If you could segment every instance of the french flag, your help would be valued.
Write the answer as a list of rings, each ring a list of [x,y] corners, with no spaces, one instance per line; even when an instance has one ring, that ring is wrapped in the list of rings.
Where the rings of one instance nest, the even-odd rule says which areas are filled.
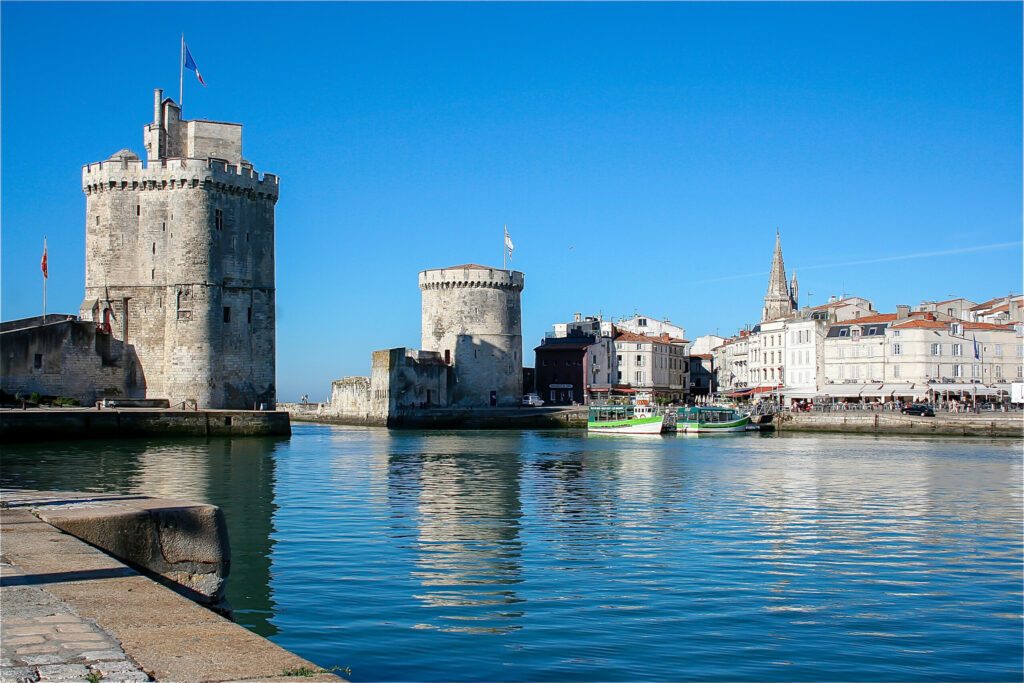
[[[186,44],[185,49],[185,57],[184,68],[192,70],[196,73],[197,78],[201,85],[206,86],[205,82]]]

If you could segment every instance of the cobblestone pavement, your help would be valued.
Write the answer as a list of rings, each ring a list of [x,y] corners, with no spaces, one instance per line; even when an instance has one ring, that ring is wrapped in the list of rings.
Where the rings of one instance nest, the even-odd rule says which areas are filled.
[[[3,611],[0,627],[0,683],[14,683],[44,681],[108,681],[112,682],[149,681],[150,677],[126,656],[116,639],[93,622],[79,616],[65,603],[41,587],[18,581],[18,577],[31,578],[0,555],[0,601]]]

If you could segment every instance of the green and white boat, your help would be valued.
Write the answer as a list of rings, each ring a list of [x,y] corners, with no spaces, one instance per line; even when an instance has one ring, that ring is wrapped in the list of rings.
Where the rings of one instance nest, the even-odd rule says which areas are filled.
[[[742,413],[733,408],[716,406],[693,406],[678,408],[677,431],[681,433],[718,433],[755,431],[759,429],[756,425],[751,424],[751,418],[749,413]]]
[[[633,434],[659,434],[669,431],[674,431],[676,423],[676,413],[674,409],[664,409],[639,400],[635,405],[614,405],[592,406],[589,411],[588,420],[588,431],[598,433]]]

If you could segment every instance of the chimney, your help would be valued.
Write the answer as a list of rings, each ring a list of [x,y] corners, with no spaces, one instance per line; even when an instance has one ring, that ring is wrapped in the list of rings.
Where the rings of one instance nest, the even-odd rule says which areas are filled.
[[[583,315],[579,312],[575,312],[577,313],[574,313],[574,322],[581,322],[582,316]]]
[[[836,303],[837,299],[837,298],[835,295],[831,295],[829,298],[828,303]]]
[[[163,90],[157,87],[154,91],[154,124],[159,129],[163,129],[163,112],[162,108]]]
[[[910,305],[896,305],[896,312],[897,320],[901,320],[909,317],[910,311]]]

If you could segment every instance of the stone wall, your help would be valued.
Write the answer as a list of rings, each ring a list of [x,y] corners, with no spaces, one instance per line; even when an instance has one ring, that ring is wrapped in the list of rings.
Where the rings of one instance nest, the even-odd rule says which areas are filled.
[[[92,322],[64,320],[40,325],[17,328],[0,333],[0,367],[3,391],[10,395],[38,393],[45,396],[67,397],[76,399],[84,405],[93,405],[97,399],[105,397],[143,397],[145,378],[134,349],[101,330]]]

